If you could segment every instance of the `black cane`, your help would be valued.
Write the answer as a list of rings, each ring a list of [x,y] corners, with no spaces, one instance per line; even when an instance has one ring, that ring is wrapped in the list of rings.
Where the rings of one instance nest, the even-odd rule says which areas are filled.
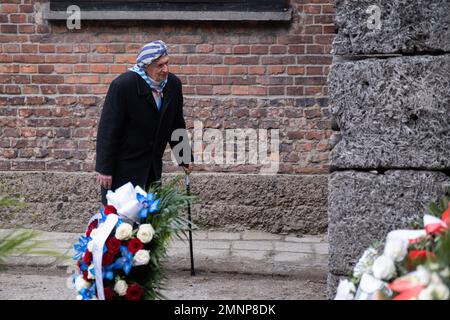
[[[194,261],[193,252],[192,233],[192,228],[191,209],[191,205],[189,200],[188,205],[188,210],[189,230],[189,237],[190,251],[191,271],[191,276],[195,276]],[[189,195],[190,197],[190,187],[189,174],[185,174],[185,183],[188,197]]]

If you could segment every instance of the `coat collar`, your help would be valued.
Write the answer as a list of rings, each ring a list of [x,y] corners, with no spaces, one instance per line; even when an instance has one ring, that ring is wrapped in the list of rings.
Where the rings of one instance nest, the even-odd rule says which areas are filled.
[[[135,73],[136,77],[137,91],[138,95],[142,96],[146,96],[147,99],[154,107],[156,110],[156,103],[153,97],[151,88],[149,86],[146,82],[139,74]],[[163,103],[160,110],[161,114],[161,119],[164,114],[172,97],[172,77],[170,73],[169,73],[167,82],[163,90]]]
[[[138,95],[142,95],[146,96],[152,93],[151,89],[144,79],[138,74],[134,72],[136,76],[136,80],[137,88]],[[168,87],[171,87],[171,75],[169,72],[168,79],[168,80],[163,90],[164,97],[165,97],[167,91],[171,91],[166,89],[168,89]]]

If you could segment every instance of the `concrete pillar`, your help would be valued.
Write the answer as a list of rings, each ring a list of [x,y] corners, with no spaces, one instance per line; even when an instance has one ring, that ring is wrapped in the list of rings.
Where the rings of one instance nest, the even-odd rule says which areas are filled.
[[[437,200],[450,185],[450,0],[339,0],[335,1],[337,33],[333,46],[334,59],[329,77],[331,114],[340,138],[332,150],[330,156],[329,203],[329,239],[330,245],[328,291],[329,298],[334,297],[338,277],[347,277],[364,250],[375,241],[382,241],[390,230],[397,228],[409,228],[413,222],[420,222],[428,202]]]

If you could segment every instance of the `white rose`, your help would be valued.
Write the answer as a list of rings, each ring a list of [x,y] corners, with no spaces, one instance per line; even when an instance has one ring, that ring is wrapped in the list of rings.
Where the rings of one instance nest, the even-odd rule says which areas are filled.
[[[431,274],[430,273],[428,269],[423,266],[419,265],[417,268],[417,270],[413,273],[415,278],[419,283],[423,285],[427,285],[430,281]]]
[[[441,276],[445,278],[449,278],[450,276],[450,271],[448,267],[445,267],[440,273]]]
[[[337,288],[336,295],[334,300],[353,300],[354,298],[354,294],[356,290],[354,284],[346,279],[342,280],[341,279]]]
[[[369,272],[369,271],[372,266],[375,259],[378,253],[377,252],[374,248],[370,248],[366,250],[365,251],[355,266],[353,272],[354,277],[360,278],[365,273]]]
[[[146,265],[149,263],[150,259],[150,252],[147,250],[138,250],[133,258],[133,266],[137,266]]]
[[[378,292],[386,287],[386,283],[376,278],[371,275],[366,273],[361,278],[361,280],[359,284],[359,295],[355,298],[358,300],[365,300],[374,298]]]
[[[75,288],[77,291],[81,291],[82,289],[89,288],[91,285],[88,281],[84,280],[82,276],[81,275],[77,277],[75,281]]]
[[[392,278],[395,274],[395,267],[394,263],[390,258],[383,255],[382,255],[376,259],[372,267],[373,276],[381,280],[388,280]]]
[[[132,236],[133,227],[129,224],[127,223],[123,223],[118,227],[117,228],[115,233],[115,237],[119,240],[129,240]]]
[[[432,284],[433,296],[434,298],[438,300],[448,300],[450,295],[448,287],[442,283],[439,284],[433,285]]]
[[[81,295],[77,295],[76,300],[83,300],[83,297]]]
[[[447,286],[442,283],[438,283],[440,284],[431,284],[426,288],[422,290],[418,296],[419,301],[420,300],[448,300],[450,295]]]
[[[120,296],[124,296],[126,294],[128,287],[127,283],[123,280],[118,280],[120,281],[117,281],[114,287],[114,291]]]
[[[398,238],[392,238],[387,241],[385,245],[384,251],[384,255],[394,261],[399,262],[403,260],[407,253],[408,243],[408,241],[404,239]]]
[[[139,229],[137,233],[137,238],[143,243],[149,243],[152,239],[154,235],[155,231],[151,224],[143,224],[139,226]]]

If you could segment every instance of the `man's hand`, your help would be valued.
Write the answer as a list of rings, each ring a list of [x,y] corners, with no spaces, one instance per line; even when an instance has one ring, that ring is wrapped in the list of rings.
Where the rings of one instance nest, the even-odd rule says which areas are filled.
[[[185,172],[185,173],[189,175],[193,170],[193,163],[188,163],[190,164],[183,164],[182,166]]]
[[[108,190],[111,189],[112,183],[112,176],[105,175],[98,173],[97,174],[97,183],[101,185],[103,188]]]

